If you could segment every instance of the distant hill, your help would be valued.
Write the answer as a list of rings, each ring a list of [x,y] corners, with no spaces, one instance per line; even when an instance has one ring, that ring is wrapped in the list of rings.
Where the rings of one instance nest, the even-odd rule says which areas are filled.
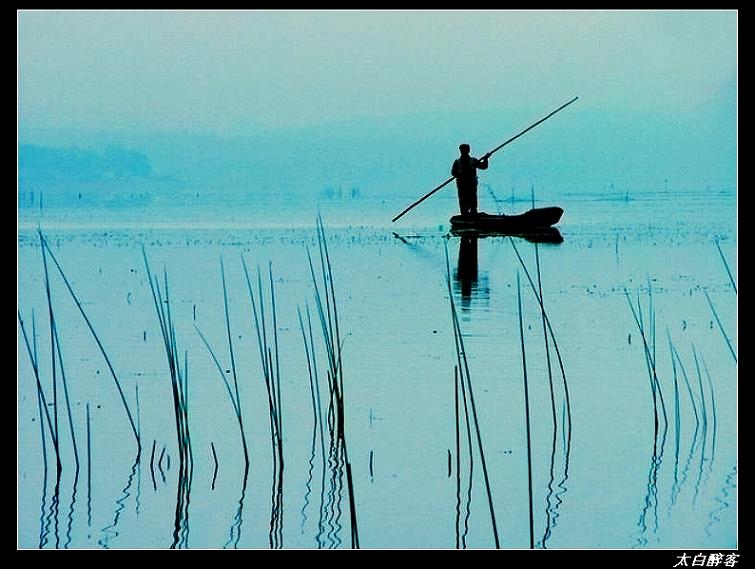
[[[41,206],[87,206],[106,203],[112,205],[117,203],[142,204],[152,202],[154,190],[159,186],[159,178],[155,177],[149,160],[143,152],[111,144],[105,146],[104,150],[84,149],[77,146],[61,147],[31,144],[18,144],[18,205],[22,208]]]
[[[20,144],[18,150],[19,183],[22,187],[25,182],[89,181],[137,178],[144,178],[150,176],[152,169],[149,161],[144,153],[118,146],[109,146],[101,153],[91,150],[82,149],[75,146],[64,148],[26,144]]]

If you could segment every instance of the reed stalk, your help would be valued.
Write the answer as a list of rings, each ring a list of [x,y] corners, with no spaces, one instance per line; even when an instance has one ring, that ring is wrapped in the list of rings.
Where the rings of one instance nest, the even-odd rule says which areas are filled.
[[[38,231],[42,247],[46,249],[54,263],[66,286],[70,294],[86,323],[108,367],[118,392],[125,411],[133,434],[137,444],[137,456],[141,455],[141,441],[132,414],[121,385],[112,363],[105,349],[103,344],[95,330],[81,303],[75,293],[66,275],[51,249],[41,231]]]
[[[482,442],[482,437],[473,392],[468,363],[460,326],[453,296],[453,291],[451,283],[451,275],[447,244],[445,250],[446,264],[446,280],[449,297],[457,357],[457,361],[462,377],[462,382],[466,384],[476,437],[478,451],[482,468],[494,540],[496,549],[500,549],[500,542],[488,472]]]
[[[518,306],[519,326],[521,345],[525,407],[526,430],[527,452],[528,480],[529,527],[530,545],[530,549],[534,549],[534,521],[533,502],[532,479],[532,461],[530,413],[529,392],[527,371],[523,321],[520,278],[517,270],[517,292]]]

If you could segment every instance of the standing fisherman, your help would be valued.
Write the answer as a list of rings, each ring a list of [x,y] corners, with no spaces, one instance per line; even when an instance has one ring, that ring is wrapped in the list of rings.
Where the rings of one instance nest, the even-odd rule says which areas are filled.
[[[470,156],[470,148],[469,144],[463,143],[459,146],[460,153],[460,157],[454,160],[451,171],[452,176],[456,179],[458,194],[460,213],[464,216],[477,214],[477,189],[478,181],[476,173],[477,169],[487,169],[489,165],[488,160],[490,153],[486,154],[480,159]]]

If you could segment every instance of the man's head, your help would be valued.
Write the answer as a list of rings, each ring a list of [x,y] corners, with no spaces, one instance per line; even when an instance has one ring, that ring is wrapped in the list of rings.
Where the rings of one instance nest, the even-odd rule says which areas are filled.
[[[459,148],[461,155],[465,156],[469,155],[470,151],[470,145],[466,143],[461,143],[463,144],[460,144]]]

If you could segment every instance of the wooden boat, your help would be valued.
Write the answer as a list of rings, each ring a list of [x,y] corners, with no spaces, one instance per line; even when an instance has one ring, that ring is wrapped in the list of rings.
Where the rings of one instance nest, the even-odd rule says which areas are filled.
[[[513,234],[522,234],[535,233],[545,228],[549,228],[559,222],[564,210],[559,207],[545,207],[543,208],[534,208],[519,215],[495,215],[482,212],[472,215],[454,215],[450,220],[452,231],[466,231],[484,233]]]

